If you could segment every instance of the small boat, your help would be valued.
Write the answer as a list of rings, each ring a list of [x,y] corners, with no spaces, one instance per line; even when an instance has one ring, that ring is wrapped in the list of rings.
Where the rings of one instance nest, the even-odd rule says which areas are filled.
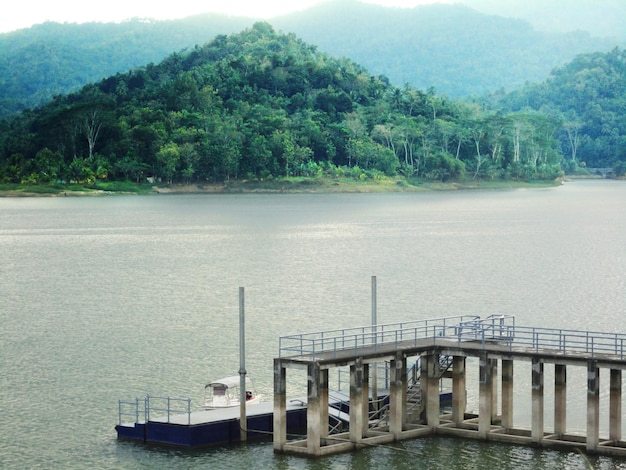
[[[235,407],[240,405],[240,376],[230,376],[211,382],[205,386],[205,401],[203,408],[207,410],[220,408]],[[245,381],[246,387],[245,393],[246,397],[246,404],[251,404],[261,402],[261,396],[256,393],[251,379],[246,377]]]

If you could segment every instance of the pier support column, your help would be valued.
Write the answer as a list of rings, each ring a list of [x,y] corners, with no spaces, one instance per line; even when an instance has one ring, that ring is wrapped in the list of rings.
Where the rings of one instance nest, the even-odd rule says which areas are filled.
[[[390,406],[389,431],[398,439],[402,433],[405,418],[406,400],[406,360],[402,358],[402,354],[397,352],[395,359],[391,360],[390,367]]]
[[[616,442],[621,440],[622,432],[622,370],[612,369],[610,371],[610,413],[609,436],[609,440]]]
[[[479,358],[479,421],[478,432],[480,438],[486,439],[490,431],[491,427],[492,408],[493,402],[492,395],[493,391],[492,382],[492,371],[493,361],[489,359],[486,353],[482,353]]]
[[[501,381],[502,391],[502,402],[501,406],[502,410],[501,426],[507,429],[513,428],[513,392],[514,388],[513,367],[513,360],[502,359]]]
[[[452,419],[454,423],[458,425],[464,421],[466,406],[466,358],[462,356],[453,356],[453,382],[452,405]]]
[[[439,354],[431,354],[422,357],[422,367],[426,367],[426,382],[421,386],[426,388],[425,399],[426,422],[429,427],[433,429],[440,425],[440,396],[439,392],[440,370]]]
[[[279,359],[274,359],[274,402],[273,425],[273,445],[275,451],[282,451],[286,443],[286,393],[286,369],[281,364]]]
[[[362,441],[365,417],[363,415],[363,411],[364,389],[363,385],[364,381],[364,368],[362,358],[356,358],[355,364],[350,366],[350,406],[349,410],[350,420],[349,432],[350,440],[353,444],[358,444]]]
[[[320,372],[320,411],[321,431],[320,438],[323,439],[328,437],[329,431],[329,425],[328,427],[329,419],[329,373],[328,369],[321,369]]]
[[[544,429],[544,364],[537,358],[532,358],[532,396],[531,441],[534,443],[539,443],[543,439]]]
[[[362,413],[363,417],[362,428],[362,436],[366,436],[366,434],[369,428],[369,408],[370,400],[369,402],[370,390],[370,364],[364,364],[363,367],[362,405]]]
[[[566,365],[560,364],[555,364],[554,382],[554,433],[560,437],[566,434],[566,410],[567,406],[566,397]]]
[[[587,451],[593,451],[597,448],[599,441],[599,369],[594,361],[588,361],[588,378],[587,401],[587,428],[586,445]]]
[[[492,363],[492,395],[491,418],[492,425],[496,420],[498,416],[498,360],[493,358]]]
[[[322,425],[327,427],[328,423],[321,423],[321,404],[320,393],[321,389],[320,382],[320,368],[318,363],[312,363],[308,365],[307,382],[307,454],[313,456],[317,456],[321,455],[321,447]]]

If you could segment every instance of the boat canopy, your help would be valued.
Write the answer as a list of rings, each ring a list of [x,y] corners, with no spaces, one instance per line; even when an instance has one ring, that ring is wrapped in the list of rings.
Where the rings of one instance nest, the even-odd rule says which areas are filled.
[[[216,388],[234,388],[240,386],[240,376],[231,376],[216,380],[208,384],[207,387]],[[252,385],[252,380],[248,377],[245,378],[246,385]]]

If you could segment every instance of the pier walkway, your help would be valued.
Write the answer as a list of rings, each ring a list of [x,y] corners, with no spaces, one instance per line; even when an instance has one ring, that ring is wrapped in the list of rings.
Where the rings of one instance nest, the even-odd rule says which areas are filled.
[[[626,367],[626,334],[531,327],[516,325],[514,316],[493,315],[483,319],[477,316],[460,316],[284,336],[280,338],[279,357],[274,360],[274,448],[276,452],[312,456],[319,456],[426,435],[436,434],[547,447],[577,448],[592,453],[626,456],[626,444],[622,439],[622,372]],[[305,440],[288,441],[286,431],[286,385],[288,369],[305,369],[307,373],[307,435]],[[328,385],[329,369],[350,367],[349,432],[331,435],[328,431]],[[567,433],[567,367],[586,367],[587,374],[587,427],[585,437]],[[531,361],[531,430],[515,429],[513,421],[513,370],[516,361]],[[376,363],[388,362],[390,366],[389,397],[385,410],[372,409],[371,389],[375,387]],[[479,413],[475,415],[466,413],[466,359],[470,357],[478,358]],[[599,381],[601,368],[610,370],[609,435],[600,437],[600,404]],[[554,429],[546,430],[544,424],[544,364],[554,365]],[[412,408],[410,375],[407,359],[419,359],[419,411]],[[452,378],[452,412],[443,414],[440,409],[439,391],[444,374]]]

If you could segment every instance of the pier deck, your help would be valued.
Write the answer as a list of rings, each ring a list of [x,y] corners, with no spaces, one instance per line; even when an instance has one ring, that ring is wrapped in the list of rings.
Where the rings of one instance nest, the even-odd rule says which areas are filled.
[[[461,316],[385,325],[376,325],[287,336],[280,338],[280,356],[274,360],[274,448],[276,452],[310,456],[318,456],[357,449],[364,446],[436,434],[548,447],[581,448],[590,453],[626,456],[626,444],[622,439],[622,372],[626,367],[626,334],[517,326],[513,316],[493,315],[484,319],[476,316]],[[284,430],[284,412],[287,369],[307,369],[308,387],[307,436],[305,440],[287,442]],[[350,366],[350,415],[349,432],[339,436],[328,436],[327,428],[328,373],[332,368]],[[585,367],[587,371],[587,428],[584,438],[567,432],[567,366]],[[513,368],[516,361],[531,361],[531,430],[515,428],[513,421]],[[385,418],[373,424],[368,415],[368,396],[371,376],[376,364],[388,360],[391,377],[389,403]],[[466,360],[469,356],[478,358],[479,391],[479,414],[466,414]],[[610,370],[609,436],[600,436],[600,401],[599,384],[601,367]],[[544,424],[544,364],[554,364],[554,429],[546,430]],[[410,404],[409,391],[413,388],[406,365],[409,357],[420,363],[419,379],[421,408],[416,411]],[[452,413],[441,414],[438,391],[444,374],[452,377]]]

